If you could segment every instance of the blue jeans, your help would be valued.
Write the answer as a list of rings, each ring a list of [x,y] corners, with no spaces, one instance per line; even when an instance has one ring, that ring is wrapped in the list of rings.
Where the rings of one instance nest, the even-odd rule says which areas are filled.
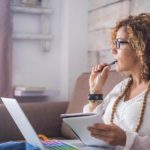
[[[9,141],[11,142],[0,143],[0,150],[41,150],[38,148],[34,147],[30,144],[25,142],[17,142]]]

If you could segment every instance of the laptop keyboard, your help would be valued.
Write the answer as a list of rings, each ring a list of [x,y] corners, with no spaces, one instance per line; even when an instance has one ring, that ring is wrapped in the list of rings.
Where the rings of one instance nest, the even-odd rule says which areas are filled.
[[[43,144],[46,149],[51,150],[80,150],[72,145],[65,143],[61,141],[55,140],[51,140],[47,141],[42,141]]]

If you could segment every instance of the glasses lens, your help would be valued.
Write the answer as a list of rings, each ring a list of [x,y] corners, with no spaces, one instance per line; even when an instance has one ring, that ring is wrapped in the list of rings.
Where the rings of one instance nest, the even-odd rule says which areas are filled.
[[[120,41],[116,40],[115,41],[114,43],[116,48],[119,49],[120,47]]]
[[[118,39],[114,41],[114,46],[115,44],[116,49],[119,49],[122,43],[123,44],[128,44],[129,42],[128,41],[118,40]]]

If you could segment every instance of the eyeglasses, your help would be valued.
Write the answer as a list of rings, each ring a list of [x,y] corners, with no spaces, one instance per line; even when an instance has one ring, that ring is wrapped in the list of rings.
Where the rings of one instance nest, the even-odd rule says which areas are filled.
[[[122,43],[123,44],[129,44],[129,42],[124,40],[118,39],[117,38],[114,42],[114,45],[116,49],[119,49]]]

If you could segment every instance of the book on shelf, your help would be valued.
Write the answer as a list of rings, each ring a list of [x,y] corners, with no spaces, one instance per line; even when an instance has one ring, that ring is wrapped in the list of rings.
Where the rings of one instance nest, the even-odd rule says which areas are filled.
[[[13,89],[16,90],[17,90],[29,92],[42,92],[46,90],[46,88],[44,87],[40,87],[26,86],[17,86]]]
[[[16,86],[14,89],[14,96],[48,96],[48,92],[45,87],[34,87],[28,86],[30,87],[20,86]]]
[[[110,145],[99,139],[97,139],[91,136],[90,131],[89,132],[87,128],[90,126],[93,126],[93,124],[98,123],[103,123],[103,120],[101,116],[97,113],[73,113],[71,114],[61,114],[61,117],[63,120],[67,125],[81,141],[81,142],[85,144],[85,145],[92,146],[105,147],[112,148],[114,147]]]

